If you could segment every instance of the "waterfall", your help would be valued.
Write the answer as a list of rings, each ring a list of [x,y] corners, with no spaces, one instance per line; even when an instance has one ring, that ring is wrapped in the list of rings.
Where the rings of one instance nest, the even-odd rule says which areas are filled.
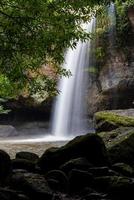
[[[116,58],[117,54],[116,45],[116,7],[114,3],[112,2],[111,2],[107,9],[107,16],[109,20],[108,38],[107,43],[108,47],[107,49],[107,53],[109,56],[109,65],[107,67],[107,88],[114,88],[117,84],[119,82],[120,78],[118,75],[118,73],[115,73],[115,69],[117,68]],[[116,109],[118,104],[117,93],[117,91],[113,89],[114,90],[111,90],[110,94],[112,98],[112,102],[111,104],[113,109]]]
[[[90,62],[91,44],[91,40],[87,40],[89,41],[83,42],[79,41],[75,49],[68,49],[66,54],[65,57],[65,61],[63,66],[66,70],[70,70],[72,75],[68,78],[69,77],[63,77],[63,78],[59,80],[58,87],[60,94],[56,97],[53,114],[52,121],[52,134],[56,136],[57,137],[65,137],[71,135],[79,135],[84,134],[91,131],[90,130],[91,126],[87,115],[88,115],[87,108],[86,95],[88,84],[88,69],[90,66]],[[93,32],[93,31],[95,27],[95,19],[92,19],[90,23],[86,24],[84,24],[84,27],[87,32]]]
[[[115,37],[116,39],[116,11],[115,4],[111,2],[110,6],[108,7],[108,11],[109,25],[109,39],[111,47],[115,47],[114,46],[116,42]]]

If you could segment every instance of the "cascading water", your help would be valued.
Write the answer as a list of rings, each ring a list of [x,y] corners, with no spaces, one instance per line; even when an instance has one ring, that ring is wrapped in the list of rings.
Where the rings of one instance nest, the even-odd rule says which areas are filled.
[[[108,8],[108,12],[109,24],[109,38],[110,46],[113,47],[114,47],[116,41],[115,40],[116,36],[115,38],[116,34],[116,10],[114,2],[113,4],[112,2]]]
[[[65,59],[64,68],[71,71],[72,76],[68,78],[66,77],[63,78],[59,81],[58,88],[61,94],[57,96],[56,101],[54,106],[54,110],[52,120],[52,134],[56,136],[57,137],[65,137],[71,135],[77,135],[84,134],[88,132],[90,132],[91,126],[91,125],[88,120],[87,112],[86,99],[86,90],[88,87],[88,73],[86,69],[88,69],[89,68],[91,64],[90,60],[91,48],[91,40],[90,40],[86,42],[78,42],[76,49],[68,49],[67,54],[66,52]],[[95,19],[92,19],[90,23],[84,25],[87,32],[93,32],[95,28]]]
[[[108,45],[107,52],[109,56],[109,61],[111,58],[111,60],[110,64],[111,63],[107,68],[108,72],[107,73],[108,79],[107,84],[108,88],[110,88],[116,85],[117,84],[118,76],[117,78],[116,74],[114,70],[113,71],[115,63],[113,62],[113,58],[115,58],[117,53],[116,50],[116,7],[114,3],[112,1],[107,10],[107,16],[109,20],[109,26],[108,35],[108,39],[107,43]],[[113,108],[116,109],[118,104],[117,98],[113,98],[112,103]],[[111,96],[114,97],[116,97],[117,96],[116,91],[112,90],[111,92]]]

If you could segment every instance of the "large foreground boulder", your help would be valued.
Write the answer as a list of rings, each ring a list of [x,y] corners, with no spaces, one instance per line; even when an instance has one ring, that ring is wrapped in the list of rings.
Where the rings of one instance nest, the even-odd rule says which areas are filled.
[[[108,164],[108,160],[107,153],[103,140],[98,136],[95,134],[86,134],[88,135],[80,136],[79,136],[75,138],[71,141],[69,142],[65,145],[60,148],[51,148],[47,150],[46,151],[41,157],[39,160],[38,164],[42,171],[47,171],[51,169],[58,169],[60,166],[61,165],[70,160],[74,158],[85,157],[91,163],[96,166],[101,166],[106,165]]]
[[[26,152],[17,153],[15,160],[10,161],[10,156],[5,152],[1,150],[0,153],[0,200],[52,200],[91,200],[119,200],[134,199],[134,158],[134,127],[123,127],[110,132],[106,132],[100,133],[100,137],[96,134],[89,134],[77,137],[65,145],[60,148],[52,148],[47,150],[38,160],[36,155]],[[108,166],[109,162],[107,155],[111,157],[112,164]],[[109,155],[108,155],[104,143],[101,137],[105,140]],[[35,159],[31,160],[31,156]],[[33,166],[31,168],[31,161]]]

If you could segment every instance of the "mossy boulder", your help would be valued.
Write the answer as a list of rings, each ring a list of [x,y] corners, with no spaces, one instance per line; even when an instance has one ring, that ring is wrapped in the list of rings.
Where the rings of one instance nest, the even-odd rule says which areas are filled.
[[[126,163],[132,165],[134,165],[134,127],[121,127],[117,129],[109,132],[104,132],[98,133],[102,138],[105,143],[106,147],[107,147],[108,153],[110,157],[111,163],[115,163],[120,162]]]
[[[134,127],[134,109],[129,109],[131,110],[116,110],[106,111],[102,111],[95,113],[96,130],[97,132],[106,131],[110,131],[117,128],[122,126],[125,127]]]

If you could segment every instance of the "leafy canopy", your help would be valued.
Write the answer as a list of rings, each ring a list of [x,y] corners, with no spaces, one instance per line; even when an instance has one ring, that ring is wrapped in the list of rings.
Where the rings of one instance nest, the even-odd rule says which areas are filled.
[[[105,3],[105,1],[93,0],[31,0],[0,0],[0,76],[5,77],[8,79],[5,87],[7,87],[7,82],[12,88],[9,92],[9,96],[11,96],[11,91],[17,94],[21,92],[23,88],[27,88],[28,91],[40,91],[45,90],[52,93],[55,91],[56,81],[55,79],[44,74],[42,75],[38,73],[38,69],[44,64],[46,65],[50,64],[54,67],[55,71],[55,75],[69,75],[65,70],[60,68],[60,64],[63,62],[64,56],[64,52],[66,48],[70,47],[75,48],[77,40],[85,40],[90,36],[81,29],[81,23],[89,21],[91,17],[95,12],[96,6],[100,4]],[[31,71],[37,72],[35,77],[27,76]]]

